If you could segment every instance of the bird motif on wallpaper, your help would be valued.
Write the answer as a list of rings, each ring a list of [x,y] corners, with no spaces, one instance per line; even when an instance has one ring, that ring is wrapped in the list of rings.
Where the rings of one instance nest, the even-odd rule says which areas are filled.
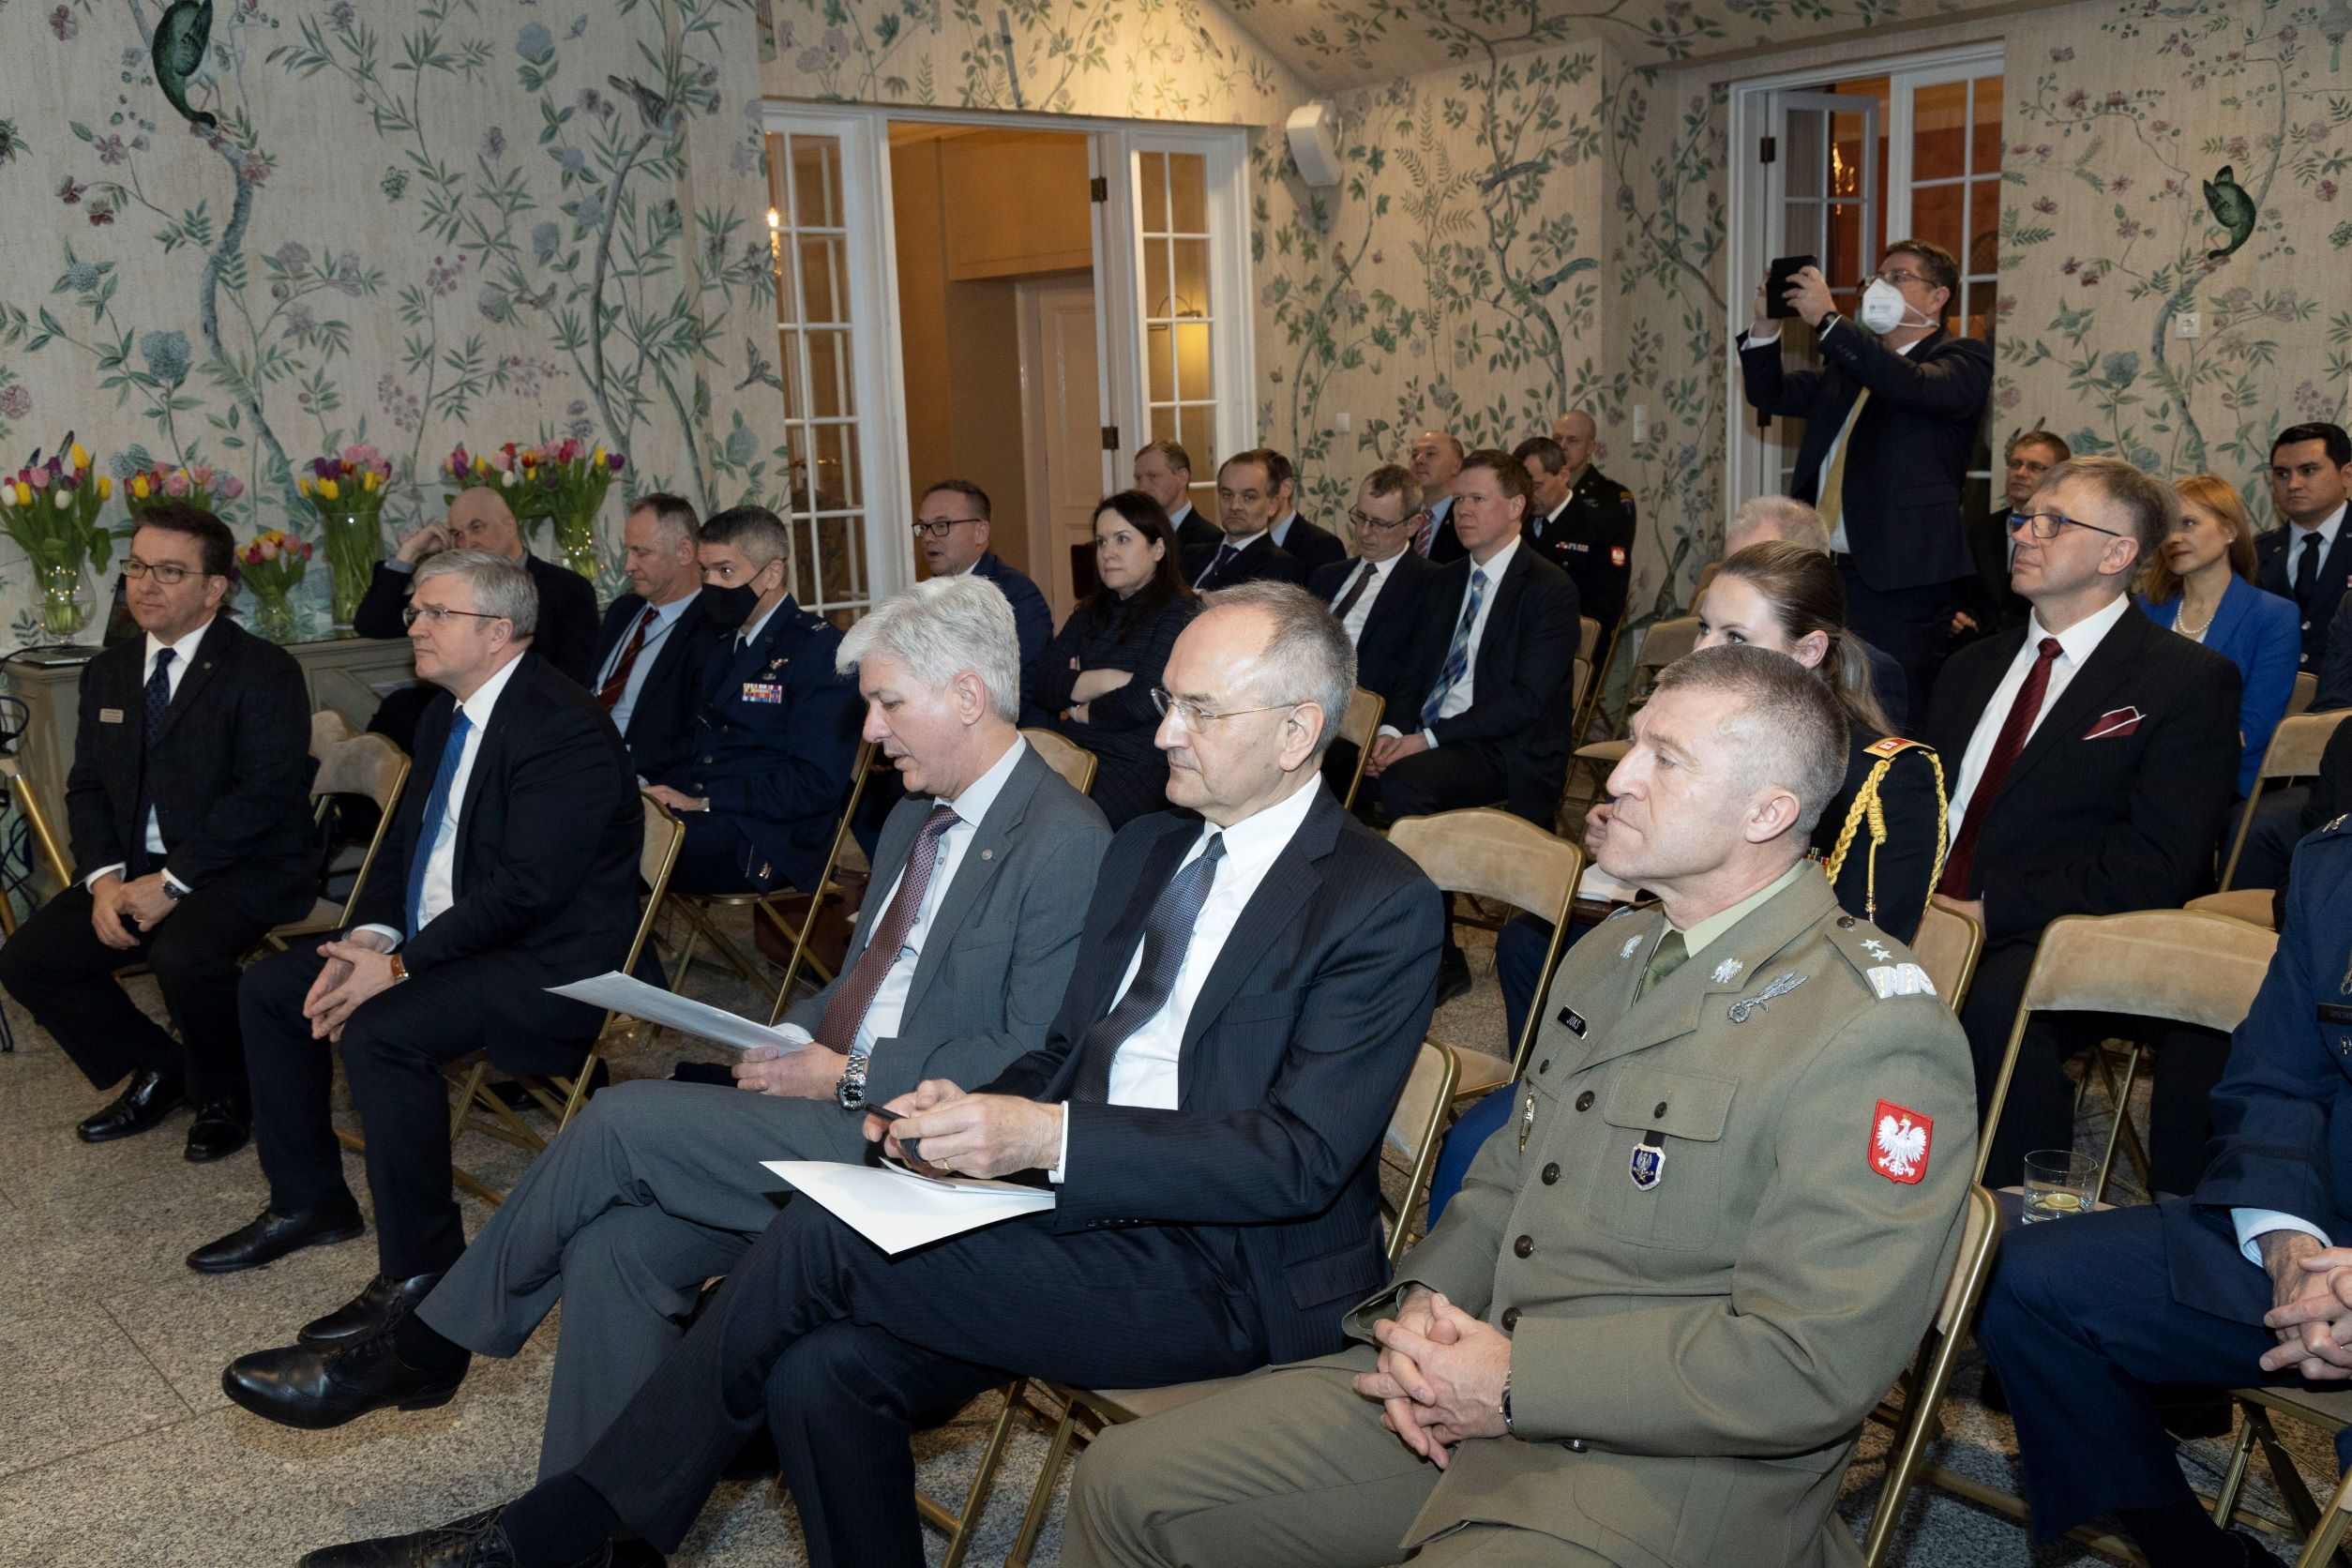
[[[176,112],[200,130],[211,131],[219,124],[216,115],[191,107],[188,98],[205,56],[214,7],[211,0],[173,0],[159,19],[152,38],[151,63],[160,88]]]
[[[647,129],[655,131],[675,131],[674,101],[633,77],[626,78],[611,74],[607,81],[614,90],[634,102]]]
[[[1516,163],[1500,170],[1480,181],[1478,187],[1481,194],[1489,194],[1508,182],[1525,176],[1544,173],[1548,167],[1548,159],[1539,158]]]
[[[1567,279],[1580,272],[1597,269],[1599,264],[1595,258],[1578,257],[1570,260],[1555,271],[1543,278],[1531,280],[1528,286],[1530,293],[1538,297],[1547,297]]]
[[[2221,261],[2247,243],[2254,229],[2257,216],[2254,202],[2234,179],[2234,167],[2224,165],[2211,180],[2204,182],[2203,193],[2213,219],[2230,236],[2228,245],[2208,251],[2209,260]]]

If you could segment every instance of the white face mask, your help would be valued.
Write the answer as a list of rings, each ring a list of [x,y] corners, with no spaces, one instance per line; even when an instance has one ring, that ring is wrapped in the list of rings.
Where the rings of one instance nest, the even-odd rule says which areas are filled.
[[[1881,279],[1876,279],[1868,285],[1860,303],[1858,317],[1862,324],[1876,335],[1883,336],[1902,326],[1910,312],[1907,301],[1898,288]]]

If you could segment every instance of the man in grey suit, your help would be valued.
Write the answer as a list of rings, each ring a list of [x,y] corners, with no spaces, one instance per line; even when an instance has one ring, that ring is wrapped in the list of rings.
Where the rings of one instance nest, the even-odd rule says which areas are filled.
[[[573,1467],[682,1334],[705,1279],[727,1273],[776,1214],[778,1185],[759,1162],[775,1159],[865,1160],[864,1108],[908,1093],[926,1078],[984,1083],[1042,1044],[1070,976],[1108,829],[1099,810],[1048,766],[1017,731],[1020,667],[1013,611],[994,584],[968,576],[929,580],[882,605],[845,636],[837,663],[855,670],[867,712],[864,733],[896,761],[908,792],[884,823],[865,912],[839,977],[787,1014],[786,1031],[813,1043],[798,1048],[758,1048],[734,1069],[737,1088],[642,1079],[606,1090],[527,1171],[507,1200],[415,1314],[361,1341],[261,1350],[223,1373],[228,1395],[264,1418],[307,1428],[336,1425],[379,1408],[436,1406],[453,1395],[473,1353],[513,1356],[560,1298],[565,1305],[541,1456],[543,1475]]]

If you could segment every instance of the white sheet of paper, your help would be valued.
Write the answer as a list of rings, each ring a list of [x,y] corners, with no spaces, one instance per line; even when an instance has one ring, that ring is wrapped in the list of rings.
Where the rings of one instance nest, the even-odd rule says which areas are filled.
[[[1019,1215],[1053,1209],[1057,1198],[1051,1190],[999,1182],[959,1178],[945,1182],[927,1179],[899,1169],[819,1161],[763,1161],[761,1165],[891,1255]]]
[[[1578,897],[1591,900],[1627,903],[1636,902],[1642,895],[1639,888],[1611,876],[1595,865],[1589,865],[1582,873],[1577,889]]]
[[[652,986],[616,971],[585,980],[547,988],[556,994],[742,1049],[767,1045],[787,1051],[801,1049],[811,1043],[804,1032],[788,1025],[771,1029],[736,1015]]]

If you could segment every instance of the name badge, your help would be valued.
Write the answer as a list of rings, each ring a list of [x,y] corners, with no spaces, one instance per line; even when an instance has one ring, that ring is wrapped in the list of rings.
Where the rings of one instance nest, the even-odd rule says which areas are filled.
[[[783,701],[783,687],[780,684],[746,683],[742,686],[742,700],[747,702],[769,704],[780,704]]]
[[[1570,1007],[1564,1006],[1557,1013],[1557,1021],[1580,1038],[1587,1034],[1588,1026],[1585,1020]]]
[[[98,716],[100,723],[118,724],[125,722],[126,714],[122,708],[101,708]]]

